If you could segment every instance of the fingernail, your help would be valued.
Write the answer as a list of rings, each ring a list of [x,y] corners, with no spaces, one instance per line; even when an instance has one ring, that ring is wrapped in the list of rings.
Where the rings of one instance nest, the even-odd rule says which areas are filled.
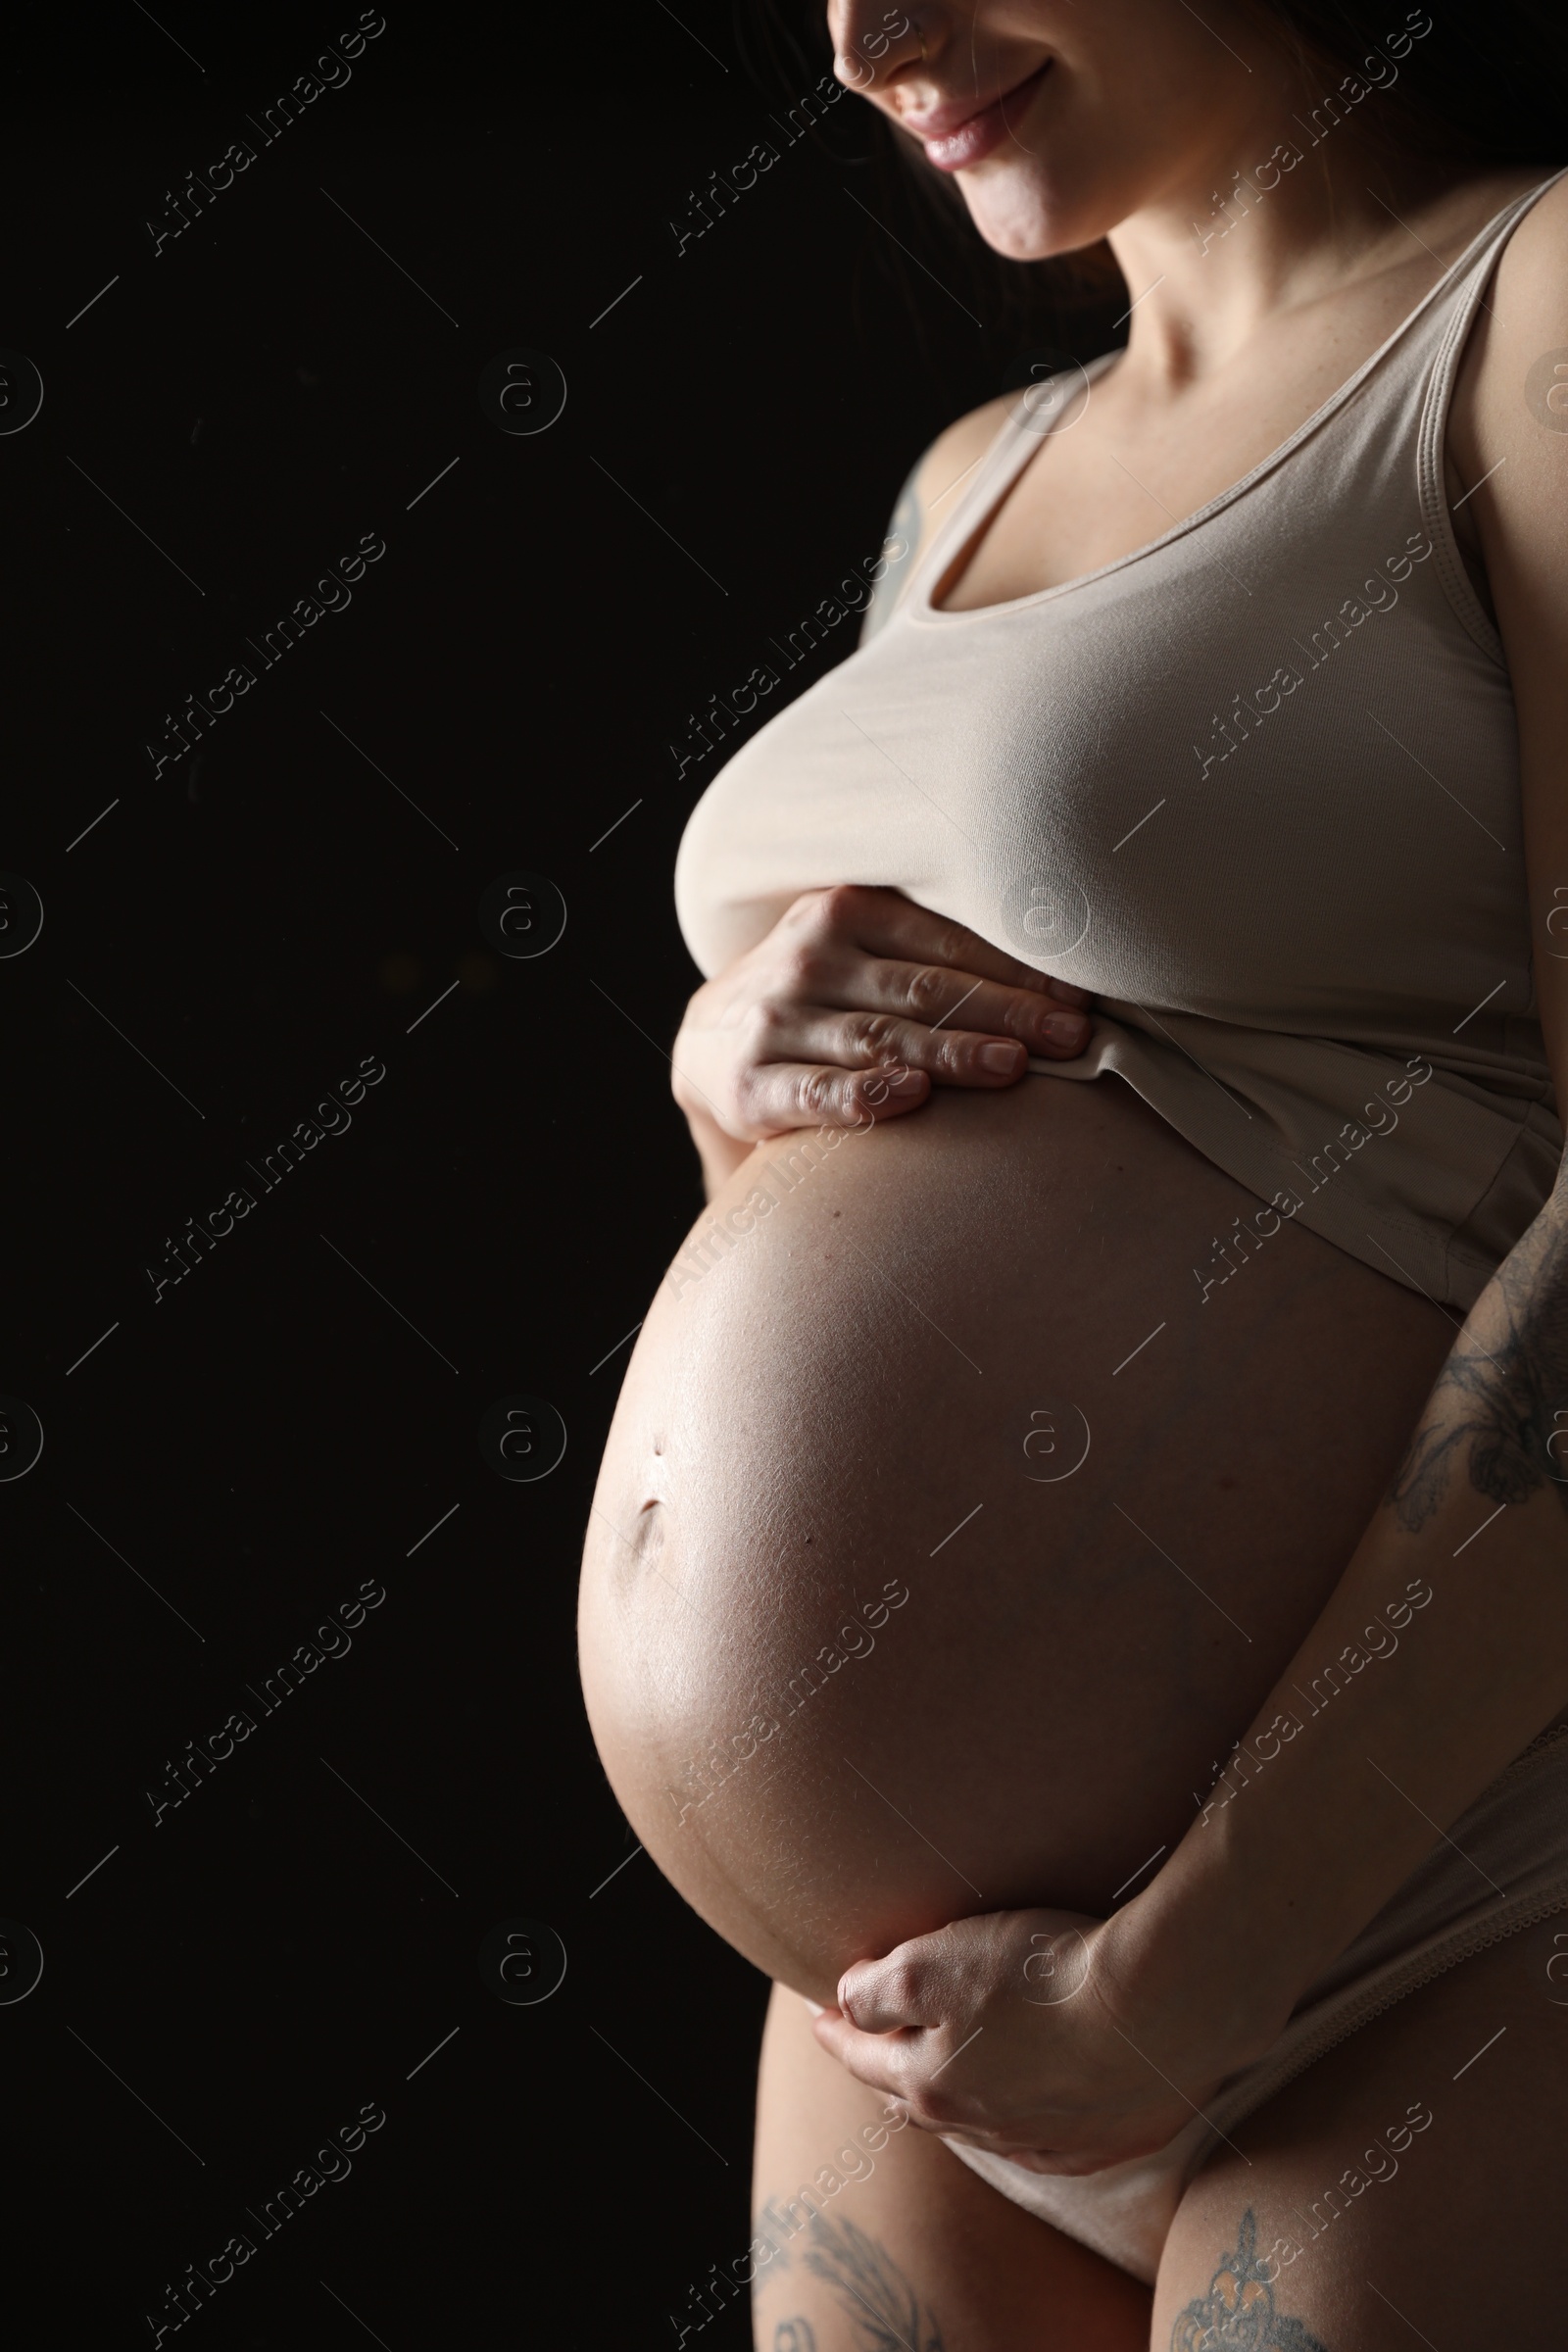
[[[1023,1048],[1015,1043],[996,1042],[981,1047],[978,1058],[982,1067],[995,1074],[1010,1075],[1015,1072],[1023,1055]]]
[[[917,1094],[922,1090],[923,1079],[920,1073],[910,1070],[905,1070],[900,1075],[887,1079],[887,1090],[892,1096],[906,1098]]]
[[[1044,1025],[1048,1034],[1054,1043],[1076,1047],[1085,1040],[1090,1030],[1090,1023],[1082,1014],[1062,1014],[1049,1015]]]
[[[814,2017],[819,2017],[825,2013],[825,2005],[814,2002],[808,1996],[801,1996]]]

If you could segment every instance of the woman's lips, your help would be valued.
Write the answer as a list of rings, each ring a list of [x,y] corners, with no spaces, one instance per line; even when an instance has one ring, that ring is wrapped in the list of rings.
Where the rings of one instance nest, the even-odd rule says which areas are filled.
[[[925,157],[936,169],[952,172],[970,168],[992,152],[1008,132],[1015,130],[1049,70],[1051,60],[1018,84],[949,131],[923,137]]]

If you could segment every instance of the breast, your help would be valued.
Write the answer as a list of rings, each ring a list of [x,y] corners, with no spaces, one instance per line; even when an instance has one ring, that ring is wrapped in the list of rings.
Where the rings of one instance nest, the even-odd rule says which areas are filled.
[[[881,633],[785,706],[717,771],[688,823],[676,866],[676,909],[691,953],[710,974],[751,948],[801,891],[843,880],[891,886],[1100,998],[1377,1050],[1402,1036],[1471,1069],[1506,1055],[1531,999],[1515,720],[1507,672],[1456,616],[1414,507],[1351,473],[1323,486],[1287,466],[1196,527],[1084,580],[1009,606],[950,613],[926,611],[917,585]],[[1365,581],[1346,572],[1345,515],[1363,492],[1372,515]],[[1373,723],[1396,684],[1400,715]],[[1437,785],[1464,775],[1463,808]],[[1246,585],[1266,559],[1266,593]]]
[[[1436,1309],[1290,1222],[1260,1236],[1257,1200],[1191,1149],[1114,1077],[1075,1087],[1032,1079],[1004,1097],[941,1095],[915,1115],[839,1140],[792,1138],[760,1149],[710,1205],[659,1291],[630,1362],[598,1481],[583,1569],[580,1626],[584,1693],[606,1772],[643,1844],[687,1899],[758,1965],[820,2000],[849,1960],[965,1913],[1046,1901],[1100,1914],[1155,1848],[1172,1843],[1339,1577],[1400,1454],[1452,1333]]]

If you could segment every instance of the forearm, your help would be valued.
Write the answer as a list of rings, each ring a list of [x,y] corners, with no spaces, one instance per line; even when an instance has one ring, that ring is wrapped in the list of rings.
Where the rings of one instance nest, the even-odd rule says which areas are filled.
[[[1126,1948],[1155,1979],[1221,1964],[1247,2021],[1244,2036],[1265,2047],[1301,1992],[1376,1913],[1464,1809],[1568,1698],[1568,1197],[1562,1185],[1478,1301],[1434,1391],[1405,1461],[1325,1609],[1289,1665],[1180,1846],[1126,1918]]]

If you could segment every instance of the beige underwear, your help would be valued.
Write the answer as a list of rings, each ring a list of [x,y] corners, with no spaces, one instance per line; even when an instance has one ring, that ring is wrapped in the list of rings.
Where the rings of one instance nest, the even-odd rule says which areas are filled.
[[[1323,2055],[1411,1991],[1498,1940],[1568,1908],[1568,1713],[1567,1709],[1482,1794],[1345,1953],[1307,1989],[1282,2035],[1263,2059],[1223,2082],[1193,2122],[1160,2152],[1077,2178],[1042,2175],[955,2141],[947,2142],[963,2161],[1012,2200],[1151,2285],[1184,2189],[1207,2157],[1244,2119]]]

